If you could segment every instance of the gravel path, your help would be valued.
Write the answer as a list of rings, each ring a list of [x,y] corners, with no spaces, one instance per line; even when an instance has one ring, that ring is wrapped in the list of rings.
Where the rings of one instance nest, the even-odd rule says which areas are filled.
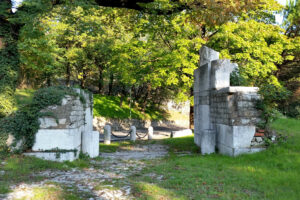
[[[151,145],[141,145],[128,149],[122,149],[121,151],[114,153],[103,153],[99,156],[104,159],[91,160],[89,168],[81,169],[74,168],[68,171],[47,170],[33,175],[45,177],[45,180],[31,184],[27,184],[23,183],[18,185],[11,186],[12,192],[1,198],[0,199],[10,200],[17,199],[29,199],[33,194],[33,189],[46,186],[49,187],[55,187],[55,184],[63,185],[68,191],[72,191],[79,195],[82,199],[97,200],[124,199],[135,199],[132,195],[132,187],[128,179],[128,177],[140,172],[146,165],[144,160],[160,158],[168,154],[167,148],[162,145],[153,144]],[[150,174],[148,175],[154,178],[162,179],[164,177],[158,177],[154,174]]]

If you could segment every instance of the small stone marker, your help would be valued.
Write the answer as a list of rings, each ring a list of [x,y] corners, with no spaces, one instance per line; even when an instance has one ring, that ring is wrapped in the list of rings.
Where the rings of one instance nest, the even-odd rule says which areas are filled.
[[[151,126],[149,126],[148,131],[148,140],[152,140],[153,138],[153,127]]]
[[[169,137],[174,138],[183,137],[193,135],[193,134],[191,129],[185,129],[184,130],[176,131],[172,131],[171,134],[171,136]]]
[[[110,144],[111,142],[111,126],[109,125],[105,125],[104,130],[104,144]]]
[[[136,127],[135,126],[131,126],[130,129],[131,133],[130,134],[130,139],[131,141],[135,141],[136,139]]]

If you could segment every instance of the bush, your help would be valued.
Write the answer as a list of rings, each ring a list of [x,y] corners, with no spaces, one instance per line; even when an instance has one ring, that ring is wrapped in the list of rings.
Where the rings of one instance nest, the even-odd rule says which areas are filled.
[[[285,87],[272,85],[273,84],[265,84],[267,85],[262,85],[259,92],[262,96],[262,100],[258,103],[258,108],[262,110],[262,118],[264,122],[264,126],[268,126],[268,124],[272,122],[276,119],[283,117],[283,115],[280,111],[278,107],[284,105],[287,99],[291,96],[291,92],[286,89]]]

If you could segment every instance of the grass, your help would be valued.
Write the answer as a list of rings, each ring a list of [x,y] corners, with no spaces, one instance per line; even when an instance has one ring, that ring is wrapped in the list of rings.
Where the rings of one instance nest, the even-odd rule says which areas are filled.
[[[7,155],[5,159],[3,155],[0,161],[0,170],[6,172],[0,178],[0,194],[4,194],[10,192],[9,185],[15,184],[23,182],[32,182],[41,180],[44,178],[37,176],[31,176],[31,173],[37,173],[41,171],[49,169],[58,170],[68,170],[72,168],[84,168],[89,167],[89,159],[79,159],[72,162],[63,162],[63,163],[48,161],[40,159],[34,157],[30,157],[19,155]],[[5,165],[1,165],[4,160]]]
[[[120,101],[121,101],[120,97],[116,96],[109,96],[97,95],[98,94],[94,95],[94,106],[93,108],[94,116],[101,116],[106,118],[123,119],[129,119],[130,117],[130,104],[128,100],[127,99],[123,101],[122,106],[120,106]],[[160,120],[166,118],[166,113],[161,110],[153,108],[148,108],[143,112],[142,112],[140,107],[136,104],[132,104],[131,114],[131,118],[134,119],[145,119]]]
[[[60,185],[54,184],[56,185],[48,184],[50,185],[39,187],[34,187],[28,196],[24,196],[19,200],[24,199],[37,200],[55,200],[60,199],[77,200],[82,199],[73,194],[69,192],[71,191],[67,191],[63,189]]]
[[[272,124],[272,127],[277,130],[291,135],[286,142],[271,146],[267,151],[249,155],[244,155],[234,158],[217,154],[204,156],[198,154],[194,154],[189,156],[179,156],[173,155],[165,159],[152,164],[149,168],[145,169],[141,174],[154,173],[165,177],[161,180],[154,179],[142,175],[134,177],[132,181],[134,185],[135,196],[139,199],[208,199],[212,198],[225,199],[299,199],[300,193],[300,175],[299,171],[300,167],[300,125],[299,120],[289,119],[279,119]],[[187,149],[194,145],[192,139],[183,139],[185,141],[179,149]],[[181,146],[170,144],[175,147]]]

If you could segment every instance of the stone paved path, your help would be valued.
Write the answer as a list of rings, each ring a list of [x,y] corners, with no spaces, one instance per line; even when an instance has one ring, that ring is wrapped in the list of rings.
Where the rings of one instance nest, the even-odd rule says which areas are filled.
[[[23,184],[12,186],[11,188],[13,192],[4,197],[5,200],[20,199],[24,198],[29,199],[33,192],[34,188],[46,186],[50,187],[57,183],[66,187],[70,191],[75,190],[83,199],[96,200],[125,199],[135,199],[132,195],[132,187],[128,179],[128,177],[140,172],[146,165],[145,162],[146,159],[158,159],[168,154],[167,147],[156,144],[150,145],[142,145],[127,149],[125,148],[118,152],[114,153],[104,153],[99,156],[104,158],[102,159],[91,160],[90,167],[85,169],[74,169],[67,171],[48,170],[33,175],[45,177],[43,181],[32,184]],[[154,174],[149,174],[153,178],[161,179],[164,177],[157,176]]]

